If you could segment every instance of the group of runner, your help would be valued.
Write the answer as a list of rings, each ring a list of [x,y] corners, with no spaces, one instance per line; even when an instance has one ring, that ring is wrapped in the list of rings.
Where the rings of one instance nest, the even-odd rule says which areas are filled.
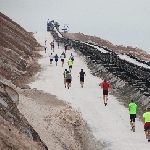
[[[50,43],[51,49],[51,51],[52,49],[54,53],[54,40]],[[44,49],[46,54],[47,47],[46,44],[47,43],[47,39],[45,37],[45,44]]]
[[[66,89],[66,85],[69,90],[69,87],[71,87],[72,75],[71,75],[71,71],[70,70],[68,72],[66,68],[65,71],[63,72],[63,76],[64,76],[64,84]],[[82,88],[83,88],[83,84],[84,84],[84,76],[86,76],[85,72],[83,71],[83,69],[81,69],[81,71],[79,72],[79,75],[80,75],[80,83]],[[69,68],[70,69],[70,68]],[[79,77],[79,76],[78,77]]]
[[[130,121],[131,131],[135,132],[135,122],[137,110],[137,105],[132,99],[129,105],[129,107]],[[146,139],[147,139],[149,143],[150,141],[150,107],[149,107],[145,109],[147,110],[146,111],[143,115],[144,130],[146,135]]]
[[[64,73],[63,71],[64,81],[64,85],[66,89],[67,86],[68,90],[71,86],[72,77],[71,72],[74,60],[74,57],[71,52],[71,54],[68,61],[69,70],[65,69]],[[130,103],[129,102],[129,107],[130,121],[131,131],[135,132],[135,122],[137,110],[137,105],[132,99]],[[150,142],[150,107],[148,107],[143,115],[144,130],[146,135],[146,139]],[[110,84],[108,83],[106,79],[105,78],[103,82],[99,84],[103,90],[103,95],[104,105],[106,106],[108,102],[108,89],[110,88]],[[83,88],[84,80],[84,76],[86,76],[86,75],[82,68],[80,72],[79,72],[80,82],[82,88]],[[64,62],[64,58],[65,60],[66,56],[67,45],[65,45],[65,52],[62,53],[60,57],[61,58],[62,66],[63,68]],[[54,56],[51,52],[50,59],[50,64],[52,64],[53,58],[55,58],[56,63],[56,67],[57,65],[58,58],[59,58],[57,54]],[[53,52],[54,50],[54,46],[50,48],[52,49],[53,47]],[[45,41],[45,45],[46,47],[46,43]],[[46,53],[46,50],[45,51]]]
[[[60,56],[60,58],[56,53],[54,56],[52,52],[49,56],[50,58],[50,64],[52,64],[53,60],[54,59],[55,59],[56,65],[57,66],[58,59],[61,58],[62,66],[63,68],[64,62],[65,57],[66,59],[66,55],[63,51],[61,55]],[[69,69],[70,73],[71,71],[74,59],[74,57],[71,52],[71,55],[67,63],[68,63]]]
[[[132,99],[130,103],[129,102],[129,107],[130,121],[131,131],[135,132],[135,122],[137,110],[137,105]],[[149,106],[146,110],[146,111],[143,115],[144,130],[146,135],[146,139],[147,139],[149,143],[150,141],[150,108]],[[106,79],[103,80],[105,81],[98,85],[102,87],[100,88],[103,88],[103,98],[105,106],[107,105],[108,97],[108,89],[110,86],[108,82],[107,83]]]

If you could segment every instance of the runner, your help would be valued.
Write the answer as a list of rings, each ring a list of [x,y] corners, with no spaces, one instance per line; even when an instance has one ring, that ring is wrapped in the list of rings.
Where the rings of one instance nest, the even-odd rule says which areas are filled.
[[[74,60],[74,55],[73,57],[72,52],[70,58],[72,60],[72,64]]]
[[[46,46],[47,39],[45,37],[45,44]]]
[[[66,68],[63,74],[64,78],[64,83],[66,89],[66,78],[67,70]]]
[[[67,46],[69,45],[65,44],[65,52],[66,54]]]
[[[45,54],[46,52],[46,48],[47,50],[46,44],[44,48],[45,50]]]
[[[82,88],[83,88],[84,80],[84,74],[86,77],[85,71],[84,73],[82,68],[80,73],[79,71],[80,77],[80,83]],[[79,76],[78,75],[78,77],[79,77]]]
[[[50,63],[51,65],[54,57],[52,53],[51,54],[49,57],[50,57]]]
[[[73,61],[69,58],[68,63],[67,61],[69,68],[70,73],[72,68],[73,62]]]
[[[62,53],[64,56],[64,58],[66,58],[66,54],[64,52]]]
[[[129,105],[130,121],[131,129],[131,131],[135,132],[135,123],[136,113],[137,107],[136,102],[135,104],[133,100],[132,99]]]
[[[62,66],[62,68],[64,64],[64,60],[65,56],[64,58],[65,53],[63,52],[60,57],[61,58]]]
[[[50,43],[51,49],[52,51],[53,45],[52,47],[53,43],[53,42]]]
[[[100,84],[99,83],[99,87],[101,84],[101,88],[103,88],[103,95],[104,105],[106,106],[107,105],[108,95],[108,89],[110,86],[108,82],[107,83],[106,79],[103,80],[105,81]]]
[[[51,47],[51,51],[52,49],[54,53],[54,42],[52,42],[50,43]]]
[[[143,114],[144,130],[146,135],[146,140],[147,138],[149,143],[150,141],[150,106],[148,109],[147,107],[146,113]]]
[[[71,84],[72,78],[71,73],[68,71],[67,70],[66,77],[66,81],[68,89],[69,89],[70,86],[71,88]]]
[[[57,67],[57,63],[58,59],[59,58],[57,54],[53,57],[55,58],[56,65]]]
[[[54,39],[53,42],[53,46],[52,44],[53,50],[54,53]]]

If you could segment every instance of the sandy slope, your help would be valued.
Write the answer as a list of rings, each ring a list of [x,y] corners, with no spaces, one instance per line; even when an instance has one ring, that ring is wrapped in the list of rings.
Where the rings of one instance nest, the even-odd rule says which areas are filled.
[[[42,68],[42,71],[38,73],[35,77],[37,80],[30,84],[31,88],[36,88],[52,94],[58,96],[56,97],[70,103],[75,109],[79,109],[82,113],[83,117],[91,127],[94,135],[97,140],[101,140],[107,143],[108,147],[105,149],[114,150],[135,150],[133,149],[140,150],[147,150],[149,145],[145,137],[143,130],[143,126],[140,121],[136,121],[136,132],[134,133],[130,131],[128,110],[117,101],[116,98],[110,95],[109,98],[108,106],[104,106],[102,98],[102,89],[100,89],[98,85],[102,80],[98,78],[91,75],[84,61],[84,57],[80,57],[72,50],[67,50],[67,57],[65,61],[65,67],[61,67],[61,63],[59,58],[58,66],[55,66],[55,62],[51,66],[49,63],[49,59],[48,54],[51,52],[49,44],[53,39],[50,33],[35,33],[34,35],[38,42],[42,45],[44,45],[44,39],[47,38],[48,53],[44,53],[44,51],[39,52],[44,56],[38,61]],[[67,61],[71,53],[72,52],[75,57],[75,61],[73,65],[72,74],[73,78],[72,85],[70,89],[65,89],[63,83],[63,76],[62,74],[65,68],[68,68]],[[81,68],[83,68],[87,75],[85,78],[85,84],[83,90],[80,86],[79,81],[78,74]],[[55,42],[55,50],[54,54],[58,53],[59,57],[64,48],[62,46],[58,49]]]

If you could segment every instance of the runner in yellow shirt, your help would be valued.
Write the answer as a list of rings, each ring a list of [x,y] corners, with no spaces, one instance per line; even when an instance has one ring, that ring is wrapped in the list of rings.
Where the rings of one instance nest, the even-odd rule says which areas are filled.
[[[136,102],[135,104],[133,100],[132,99],[129,105],[130,121],[131,129],[131,131],[135,132],[135,122],[137,107]]]
[[[148,109],[147,107],[146,113],[143,114],[144,130],[146,135],[146,140],[147,138],[149,143],[150,141],[150,106]]]
[[[68,63],[67,61],[69,68],[70,73],[72,68],[73,62],[73,61],[69,58]]]

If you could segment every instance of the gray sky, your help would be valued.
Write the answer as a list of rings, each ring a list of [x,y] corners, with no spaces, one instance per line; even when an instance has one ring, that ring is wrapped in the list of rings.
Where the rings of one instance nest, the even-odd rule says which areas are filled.
[[[48,19],[57,21],[61,25],[60,29],[62,29],[64,24],[69,24],[69,32],[81,32],[85,34],[97,36],[108,40],[114,44],[127,46],[138,47],[150,53],[150,0],[0,0],[0,11],[6,15],[19,24],[28,31],[46,31],[46,23]]]

